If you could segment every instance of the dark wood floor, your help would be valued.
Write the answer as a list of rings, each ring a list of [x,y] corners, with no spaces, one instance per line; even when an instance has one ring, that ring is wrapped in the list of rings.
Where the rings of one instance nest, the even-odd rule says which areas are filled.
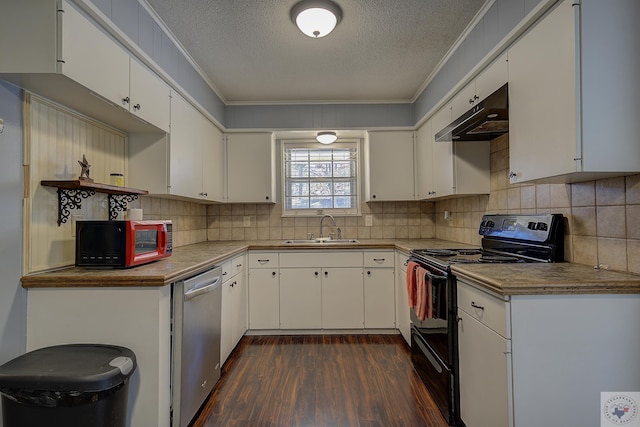
[[[399,335],[315,335],[311,336],[250,336],[242,339],[223,368],[222,376],[193,426],[198,427],[223,426],[410,426],[447,427],[447,425],[412,367],[409,349]]]

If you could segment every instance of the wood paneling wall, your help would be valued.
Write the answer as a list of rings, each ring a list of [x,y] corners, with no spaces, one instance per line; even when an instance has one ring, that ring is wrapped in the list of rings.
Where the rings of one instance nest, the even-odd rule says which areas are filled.
[[[72,210],[72,216],[67,223],[57,226],[58,204],[56,189],[39,185],[41,180],[59,180],[78,179],[81,169],[78,163],[84,154],[91,165],[90,175],[96,182],[109,183],[110,172],[124,173],[126,180],[127,164],[127,135],[32,94],[25,93],[25,142],[24,163],[25,167],[24,238],[24,274],[36,272],[74,264],[75,258],[75,219],[108,219],[107,197],[99,193],[82,201],[82,209]]]

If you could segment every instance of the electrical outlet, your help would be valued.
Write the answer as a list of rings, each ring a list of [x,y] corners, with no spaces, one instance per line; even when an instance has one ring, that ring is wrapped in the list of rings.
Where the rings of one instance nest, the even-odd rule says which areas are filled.
[[[243,219],[243,227],[250,227],[250,216],[244,216]]]
[[[372,215],[365,215],[365,226],[370,227],[372,226]]]

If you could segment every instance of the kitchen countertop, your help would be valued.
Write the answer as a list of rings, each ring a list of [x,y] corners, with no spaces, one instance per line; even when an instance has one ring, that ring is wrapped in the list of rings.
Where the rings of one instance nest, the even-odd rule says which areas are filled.
[[[151,287],[164,286],[203,271],[228,259],[248,249],[253,250],[326,250],[349,249],[399,249],[407,252],[415,248],[452,248],[469,247],[469,245],[435,239],[378,239],[367,240],[359,239],[359,243],[331,244],[297,244],[285,243],[281,240],[247,241],[210,241],[174,248],[171,257],[148,264],[128,269],[120,269],[73,267],[23,276],[21,280],[23,288],[84,287]]]
[[[157,287],[167,285],[205,270],[247,250],[329,250],[396,249],[406,252],[418,248],[431,248],[438,249],[471,247],[461,243],[435,239],[359,239],[359,243],[331,244],[297,244],[285,243],[281,240],[245,241],[211,241],[175,248],[171,257],[148,264],[128,269],[107,269],[80,267],[72,267],[24,276],[21,280],[23,288],[114,287]],[[603,269],[597,270],[589,266],[569,263],[537,263],[519,264],[456,264],[451,267],[456,276],[469,279],[501,295],[584,294],[623,294],[640,293],[640,275]]]
[[[612,270],[598,269],[585,265],[570,263],[519,263],[517,264],[458,264],[452,266],[452,271],[458,278],[469,279],[476,283],[502,295],[543,295],[566,294],[640,294],[640,275]]]

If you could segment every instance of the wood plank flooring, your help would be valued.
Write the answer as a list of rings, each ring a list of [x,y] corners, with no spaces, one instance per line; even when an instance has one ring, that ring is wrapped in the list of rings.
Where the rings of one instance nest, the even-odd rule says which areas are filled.
[[[412,366],[409,348],[399,335],[311,335],[307,336],[247,336],[243,338],[223,367],[222,376],[192,427],[235,426],[360,426],[365,427],[410,426],[448,427]]]

